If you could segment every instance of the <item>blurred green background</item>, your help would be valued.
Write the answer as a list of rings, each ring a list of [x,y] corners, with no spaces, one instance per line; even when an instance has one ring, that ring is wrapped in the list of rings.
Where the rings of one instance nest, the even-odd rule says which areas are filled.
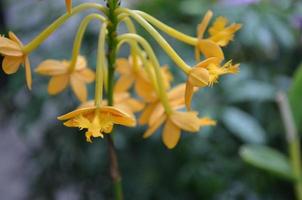
[[[124,0],[123,5],[131,8],[145,11],[179,30],[191,35],[195,35],[196,27],[205,12],[209,9],[213,10],[216,17],[221,15],[225,16],[232,22],[242,23],[243,27],[236,36],[234,41],[225,50],[227,58],[241,63],[240,74],[223,77],[217,85],[199,92],[194,98],[193,108],[200,111],[201,116],[207,115],[217,120],[219,124],[213,128],[206,128],[197,134],[183,134],[180,144],[172,151],[166,149],[162,144],[159,133],[147,140],[142,139],[143,127],[134,129],[118,128],[115,137],[123,179],[125,199],[134,199],[147,200],[151,199],[174,200],[190,199],[249,200],[275,199],[274,200],[294,199],[294,191],[291,182],[278,177],[273,173],[255,168],[243,161],[239,154],[239,150],[243,145],[254,144],[269,146],[284,154],[288,151],[285,139],[285,131],[275,99],[278,90],[288,91],[291,86],[294,74],[302,60],[302,2],[297,0],[150,0],[128,1]],[[33,91],[29,92],[25,87],[24,73],[23,69],[13,76],[5,76],[2,70],[0,74],[1,107],[0,112],[1,139],[0,144],[0,193],[3,200],[49,200],[54,199],[63,200],[112,199],[111,181],[109,176],[106,140],[95,139],[92,145],[85,142],[84,134],[75,129],[65,128],[55,117],[74,109],[78,104],[69,90],[55,97],[47,95],[47,79],[34,75]],[[65,11],[64,0],[28,0],[24,1],[10,0],[0,0],[0,34],[6,34],[8,30],[14,31],[24,42],[28,42],[49,24]],[[85,14],[73,18],[61,28],[30,56],[33,68],[46,58],[65,59],[70,57],[74,35],[78,24]],[[90,66],[95,67],[96,42],[99,24],[89,26],[81,52],[88,57]],[[175,82],[182,82],[187,79],[142,28],[138,30],[141,34],[151,40],[162,65],[168,63],[175,76]],[[188,64],[194,64],[194,49],[173,39],[166,37]],[[74,1],[74,5],[85,1]]]

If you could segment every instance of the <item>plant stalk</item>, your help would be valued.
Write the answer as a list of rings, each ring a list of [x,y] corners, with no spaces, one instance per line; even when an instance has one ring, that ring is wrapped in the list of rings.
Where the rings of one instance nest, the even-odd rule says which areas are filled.
[[[108,105],[113,107],[114,101],[114,95],[113,97],[114,89],[114,78],[115,66],[117,50],[117,31],[118,19],[114,11],[119,7],[119,0],[107,0],[108,14],[108,18],[109,22],[107,27],[108,35],[108,52],[107,56],[108,64]],[[108,150],[110,162],[110,174],[113,182],[114,190],[114,196],[116,200],[123,200],[122,181],[121,174],[120,174],[117,155],[112,136],[113,132],[107,136],[108,144]]]
[[[286,132],[286,136],[287,142],[289,146],[289,151],[291,163],[294,175],[296,179],[294,188],[296,192],[296,196],[298,200],[302,200],[302,182],[301,175],[302,177],[301,164],[301,156],[300,145],[300,141],[294,121],[292,113],[287,96],[284,92],[279,92],[277,96],[277,100],[280,110],[282,118],[285,128]]]

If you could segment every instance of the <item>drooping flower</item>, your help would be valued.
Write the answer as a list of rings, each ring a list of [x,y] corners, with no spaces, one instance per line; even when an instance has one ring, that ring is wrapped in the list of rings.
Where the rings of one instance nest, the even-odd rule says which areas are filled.
[[[114,95],[114,106],[117,108],[122,110],[128,114],[132,116],[134,116],[134,113],[139,112],[144,108],[144,103],[131,97],[131,96],[128,92],[118,93],[115,92]],[[93,106],[95,102],[92,100],[87,102],[86,102],[81,105],[80,108],[90,107]],[[103,106],[107,106],[107,100],[103,100],[101,105]]]
[[[159,103],[152,113],[148,125],[149,127],[142,137],[147,138],[153,135],[157,129],[159,129],[162,124],[164,124],[164,127],[162,135],[162,140],[166,147],[170,149],[174,148],[178,143],[180,139],[181,135],[181,130],[194,133],[199,131],[201,127],[206,126],[212,126],[217,123],[209,118],[199,118],[197,112],[191,112],[193,111],[185,112],[181,112],[177,110],[183,106],[176,105],[172,105],[173,109],[172,113],[168,115]]]
[[[235,33],[241,28],[241,24],[234,23],[228,26],[227,27],[228,21],[225,17],[218,17],[214,23],[209,29],[209,37],[207,38],[204,36],[211,19],[213,15],[212,11],[209,10],[205,15],[202,21],[198,26],[197,29],[197,34],[198,42],[195,49],[196,58],[199,62],[200,53],[203,53],[206,57],[210,57],[206,55],[212,51],[216,51],[217,54],[218,50],[220,54],[222,54],[220,57],[223,57],[223,52],[222,51],[220,47],[222,47],[226,46],[229,42],[233,40],[234,36]]]
[[[184,98],[185,92],[185,84],[181,84],[173,88],[167,93],[168,101],[170,102],[171,106],[177,107],[179,108],[184,107],[185,102],[183,96]],[[141,114],[139,121],[139,124],[142,125],[148,124],[149,120],[150,120],[151,116],[156,108],[158,108],[162,109],[161,112],[165,111],[164,110],[164,109],[161,105],[161,103],[159,97],[158,97],[152,102],[148,102],[143,111]]]
[[[72,0],[65,0],[66,8],[68,13],[71,13],[72,5]]]
[[[13,74],[17,72],[20,67],[22,63],[25,67],[25,72],[27,85],[30,90],[32,87],[32,82],[31,69],[29,59],[27,54],[23,52],[23,45],[22,43],[13,32],[9,32],[9,38],[4,37],[0,35],[0,52],[4,57],[3,61],[2,66],[3,71],[7,74]]]
[[[63,124],[68,127],[77,127],[82,130],[83,129],[87,129],[85,134],[87,142],[92,142],[91,137],[104,137],[103,133],[107,134],[111,132],[114,124],[117,124],[132,127],[136,126],[136,121],[134,117],[130,115],[118,108],[111,106],[103,106],[99,107],[93,106],[89,106],[84,108],[80,108],[64,115],[58,117],[58,119],[62,121],[67,121]]]
[[[221,58],[213,57],[211,57],[199,63],[194,67],[193,67],[189,73],[186,85],[185,96],[185,103],[188,110],[190,110],[190,106],[194,90],[194,87],[203,88],[201,87],[211,86],[215,83],[219,81],[218,80],[221,75],[228,74],[233,74],[238,73],[239,69],[239,64],[232,64],[232,60],[226,63],[221,66],[222,61]]]
[[[116,64],[116,69],[120,76],[118,80],[115,85],[115,91],[119,93],[127,91],[134,85],[135,90],[138,96],[139,96],[145,100],[143,101],[150,102],[157,98],[157,95],[151,80],[144,68],[143,64],[139,57],[128,56],[130,57],[128,59],[122,58],[117,59]],[[170,87],[170,82],[173,78],[169,71],[167,67],[162,67],[161,70],[164,80],[163,80],[166,88]]]
[[[48,85],[48,94],[55,95],[61,92],[70,84],[72,90],[76,96],[81,102],[85,102],[87,99],[87,89],[86,85],[94,81],[95,79],[95,74],[92,70],[87,67],[87,63],[86,59],[82,56],[78,56],[75,68],[73,71],[69,71],[70,63],[71,62],[67,61],[47,60],[43,62],[37,67],[35,71],[39,74],[52,77],[51,78]]]

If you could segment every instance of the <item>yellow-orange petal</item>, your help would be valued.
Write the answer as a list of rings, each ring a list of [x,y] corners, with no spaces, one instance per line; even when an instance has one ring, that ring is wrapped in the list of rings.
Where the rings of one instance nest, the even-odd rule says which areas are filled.
[[[51,95],[55,95],[63,91],[67,86],[69,82],[69,76],[64,74],[65,75],[60,75],[51,77],[51,78],[48,85],[48,93]]]
[[[23,61],[23,58],[21,57],[15,57],[5,56],[2,63],[2,67],[3,71],[7,74],[11,74],[16,73]]]
[[[18,43],[5,37],[0,36],[0,54],[1,54],[5,56],[11,56],[20,57],[24,55],[21,48]]]
[[[66,8],[68,13],[71,13],[72,5],[72,0],[65,0]]]
[[[204,68],[199,68],[195,67],[191,69],[189,74],[188,77],[188,82],[190,82],[190,84],[196,87],[204,87],[208,85],[210,77],[210,74],[208,70]]]
[[[195,132],[199,131],[200,127],[200,120],[197,115],[199,114],[196,112],[176,112],[178,111],[174,112],[170,116],[170,120],[177,126],[183,130],[190,132]]]
[[[153,126],[151,125],[154,124],[160,117],[160,116],[164,115],[165,111],[165,110],[162,104],[160,103],[158,103],[154,109],[150,117],[149,121],[148,125],[149,123],[149,126]]]
[[[72,90],[78,99],[82,102],[88,101],[87,100],[87,98],[88,94],[85,82],[78,77],[77,76],[76,74],[72,74],[70,78],[70,82]]]
[[[92,83],[95,79],[95,72],[92,70],[88,68],[86,68],[78,72],[81,78],[87,83]]]
[[[150,126],[149,127],[146,131],[143,136],[143,138],[147,138],[153,135],[158,128],[163,124],[166,119],[166,115],[163,115],[159,118],[158,118],[156,122]]]
[[[67,71],[67,65],[60,61],[50,59],[42,62],[35,70],[35,72],[41,75],[52,76],[61,75],[66,73]]]
[[[197,30],[197,34],[198,38],[201,38],[199,39],[203,38],[205,32],[212,17],[213,16],[213,12],[210,10],[208,10],[204,17],[202,21],[198,26]]]
[[[87,66],[87,61],[85,57],[81,55],[78,55],[76,65],[76,70],[82,70],[86,68]]]
[[[90,113],[95,111],[96,107],[94,106],[90,107],[88,107],[77,109],[73,111],[66,114],[62,115],[58,117],[57,118],[57,119],[62,121],[70,119],[80,115],[86,115]]]
[[[151,103],[147,105],[144,109],[139,119],[139,123],[140,125],[144,125],[148,123],[151,115],[154,109],[157,105],[157,103]]]
[[[165,145],[167,148],[172,149],[176,146],[180,139],[181,133],[181,132],[180,128],[175,125],[172,121],[168,120],[167,120],[166,124],[165,124],[162,136],[162,140]]]
[[[129,63],[128,59],[122,58],[120,58],[116,60],[116,71],[121,74],[125,75],[126,74],[130,74],[132,69],[131,68],[130,64]]]
[[[212,57],[208,58],[200,62],[196,65],[193,67],[200,68],[206,68],[211,64],[215,64],[213,65],[219,66],[222,61],[220,58],[215,57]]]
[[[222,60],[224,60],[224,55],[222,50],[220,46],[214,42],[210,40],[206,39],[207,40],[199,40],[198,43],[199,50],[203,53],[206,58],[214,57],[218,58]]]
[[[200,125],[201,126],[215,126],[217,122],[216,121],[206,117],[202,118],[201,117],[199,121]]]
[[[18,44],[20,47],[24,45],[23,44],[19,38],[12,32],[10,30],[9,34],[8,34],[10,39]]]
[[[180,84],[171,89],[168,93],[168,97],[169,101],[171,101],[181,98],[183,98],[184,94],[185,94],[185,90],[186,84],[182,83],[183,84]]]
[[[187,82],[185,92],[185,103],[187,110],[191,110],[191,103],[194,91],[194,87],[188,80]]]
[[[116,116],[113,117],[115,125],[116,124],[127,126],[130,127],[135,127],[136,125],[136,119],[134,118],[135,117],[128,114],[125,112],[123,113],[126,114],[122,117]]]
[[[114,92],[117,92],[118,93],[127,91],[132,85],[134,82],[134,77],[131,75],[121,75],[119,79],[117,81],[115,85]]]
[[[26,81],[27,85],[30,90],[32,89],[32,80],[31,69],[30,62],[28,56],[26,56],[25,59],[25,64],[24,62],[25,69]]]
[[[154,88],[151,82],[142,77],[138,77],[135,82],[135,90],[138,96],[144,99],[144,101],[148,102],[152,102],[153,101],[157,98]]]

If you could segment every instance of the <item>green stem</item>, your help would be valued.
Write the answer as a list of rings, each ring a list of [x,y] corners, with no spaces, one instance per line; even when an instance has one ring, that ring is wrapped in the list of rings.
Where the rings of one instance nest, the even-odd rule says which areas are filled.
[[[70,18],[75,15],[83,11],[88,9],[95,8],[101,11],[102,12],[106,13],[107,9],[107,8],[99,4],[95,3],[84,3],[80,5],[74,8],[73,8],[71,14],[67,13],[63,15],[56,20],[50,25],[42,32],[35,38],[29,43],[23,47],[23,51],[26,53],[30,53],[31,52],[35,49],[45,40],[55,31],[62,25]]]
[[[111,106],[114,104],[114,96],[113,98],[114,90],[114,77],[116,57],[117,41],[117,29],[118,21],[117,17],[115,13],[116,10],[119,6],[119,0],[108,0],[107,5],[109,9],[107,15],[109,22],[107,29],[108,31],[108,52],[107,56],[108,64],[108,105]],[[111,138],[112,133],[107,137],[108,143],[108,147],[110,162],[110,171],[111,177],[113,181],[114,191],[114,195],[116,200],[122,200],[123,196],[121,176],[119,169],[117,155],[112,137]]]
[[[80,52],[82,41],[84,34],[87,28],[87,27],[92,20],[97,19],[101,21],[101,22],[105,22],[107,20],[102,16],[98,14],[94,13],[85,17],[82,21],[78,29],[78,31],[75,38],[73,47],[72,56],[69,67],[69,72],[73,72],[75,69],[77,61],[77,58]]]
[[[277,102],[278,102],[281,114],[285,128],[286,132],[286,137],[289,147],[289,151],[293,172],[296,179],[295,186],[296,195],[298,200],[302,200],[302,184],[301,159],[300,144],[300,140],[294,121],[291,109],[286,94],[283,92],[279,92],[277,96]]]

